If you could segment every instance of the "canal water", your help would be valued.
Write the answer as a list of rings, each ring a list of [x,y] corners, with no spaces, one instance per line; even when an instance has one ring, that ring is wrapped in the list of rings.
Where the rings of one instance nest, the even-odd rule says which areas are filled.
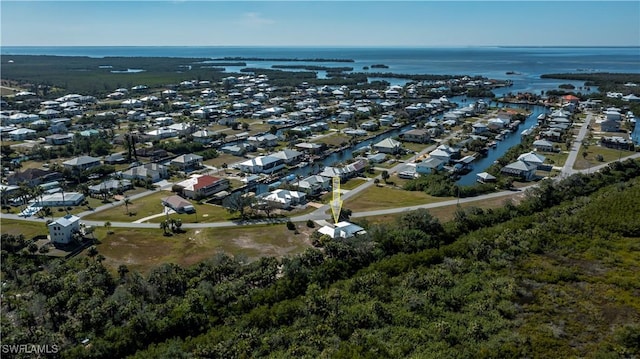
[[[467,174],[464,175],[456,182],[461,185],[472,185],[476,183],[476,174],[483,172],[502,156],[511,148],[516,145],[520,144],[522,139],[521,134],[523,130],[531,128],[537,124],[537,117],[542,113],[547,113],[546,109],[542,106],[532,105],[534,106],[519,106],[519,107],[528,109],[531,113],[524,122],[512,132],[506,134],[502,141],[496,141],[497,145],[496,148],[490,148],[488,151],[487,156],[473,162],[473,170]]]
[[[524,122],[513,133],[508,133],[502,141],[497,141],[497,145],[495,149],[489,149],[487,156],[478,160],[473,163],[473,170],[459,179],[458,183],[462,185],[472,185],[475,183],[477,174],[483,172],[512,147],[520,143],[521,139],[520,133],[524,130],[537,125],[537,116],[548,111],[543,106],[531,105],[524,105],[500,104],[501,107],[516,108],[527,108],[531,113]],[[300,168],[291,169],[281,174],[284,178],[293,175],[299,178],[303,178],[321,171],[326,166],[333,166],[341,162],[350,162],[354,157],[354,152],[358,152],[369,149],[370,145],[380,141],[385,138],[397,136],[412,129],[414,124],[409,124],[379,135],[375,137],[361,142],[354,147],[345,149],[341,151],[333,153],[327,157],[321,160]],[[281,182],[275,182],[271,184],[259,184],[255,190],[258,194],[264,193],[278,186]],[[449,99],[460,106],[464,106],[476,100],[462,96]],[[441,118],[442,113],[433,117],[436,119]]]

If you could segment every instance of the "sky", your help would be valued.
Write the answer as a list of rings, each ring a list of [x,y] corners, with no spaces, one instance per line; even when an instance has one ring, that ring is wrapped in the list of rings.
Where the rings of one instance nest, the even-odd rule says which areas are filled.
[[[1,0],[0,5],[0,46],[348,46],[371,47],[528,46],[640,46],[640,1],[422,1],[194,1],[188,0],[166,1],[55,1]]]

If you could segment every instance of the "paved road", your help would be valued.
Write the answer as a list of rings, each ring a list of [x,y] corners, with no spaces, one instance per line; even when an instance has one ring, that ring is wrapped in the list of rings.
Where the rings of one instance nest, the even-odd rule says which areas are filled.
[[[587,133],[593,117],[593,113],[589,112],[585,120],[580,129],[578,134],[572,143],[571,146],[568,157],[561,171],[560,177],[567,177],[572,174],[577,172],[573,167],[583,140]]]

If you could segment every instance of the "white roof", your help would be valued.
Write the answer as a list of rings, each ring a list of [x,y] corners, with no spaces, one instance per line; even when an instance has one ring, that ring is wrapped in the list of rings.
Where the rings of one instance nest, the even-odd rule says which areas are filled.
[[[56,224],[61,226],[64,227],[68,227],[72,225],[80,220],[80,218],[72,214],[68,214],[65,216],[60,218],[49,224],[49,226]]]
[[[359,226],[349,222],[344,221],[338,223],[334,225],[329,225],[321,227],[319,230],[320,233],[330,236],[332,238],[349,238],[359,234],[367,233],[363,228]]]

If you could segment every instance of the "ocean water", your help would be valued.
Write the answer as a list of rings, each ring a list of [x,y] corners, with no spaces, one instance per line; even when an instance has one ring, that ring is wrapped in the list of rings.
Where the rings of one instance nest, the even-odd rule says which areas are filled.
[[[0,47],[0,55],[6,58],[11,55],[46,55],[104,57],[123,56],[205,58],[209,59],[227,57],[299,59],[349,59],[355,62],[324,62],[246,61],[248,67],[269,68],[275,64],[315,65],[337,67],[353,67],[355,72],[388,72],[400,74],[439,74],[481,76],[497,79],[512,79],[514,86],[505,91],[520,92],[538,92],[542,90],[555,89],[561,83],[571,83],[579,87],[584,84],[576,81],[559,81],[539,78],[541,74],[575,72],[621,72],[640,73],[640,47],[482,47],[414,48],[286,47],[83,47],[11,47]],[[375,64],[384,64],[390,68],[362,70],[366,66]],[[393,84],[403,84],[407,80],[399,79],[385,79]],[[227,72],[236,72],[242,67],[227,67]]]

